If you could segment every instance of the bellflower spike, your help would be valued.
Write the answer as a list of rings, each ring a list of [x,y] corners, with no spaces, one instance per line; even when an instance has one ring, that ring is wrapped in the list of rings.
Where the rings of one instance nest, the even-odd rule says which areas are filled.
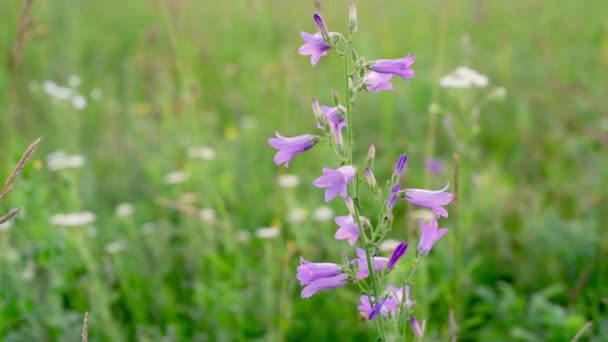
[[[390,258],[387,265],[387,269],[391,270],[404,254],[407,250],[408,244],[404,242],[401,242],[396,248]]]
[[[359,229],[351,214],[347,216],[339,216],[335,217],[335,222],[339,227],[335,234],[335,238],[339,240],[347,239],[351,246],[355,244],[359,237],[360,233]]]
[[[405,167],[407,163],[408,158],[406,154],[402,154],[399,159],[394,171],[394,174],[398,176],[399,177],[402,175],[405,169]]]
[[[274,157],[274,161],[276,165],[283,164],[288,167],[290,161],[294,156],[310,149],[316,144],[317,140],[314,136],[309,134],[292,137],[285,137],[276,132],[276,138],[269,138],[268,143],[275,149],[279,150]]]
[[[425,255],[429,253],[433,247],[435,243],[443,237],[449,230],[445,228],[438,229],[438,224],[437,220],[431,221],[428,225],[422,220],[420,220],[419,223],[421,231],[421,234],[418,247],[419,254]]]
[[[344,198],[348,198],[347,188],[347,184],[351,182],[354,178],[357,170],[351,165],[346,165],[337,169],[323,168],[323,175],[313,181],[313,185],[319,188],[326,188],[325,197],[325,201],[328,202],[338,195]]]
[[[332,135],[333,135],[338,145],[342,146],[343,142],[342,129],[347,126],[347,121],[342,115],[341,111],[339,107],[335,107],[321,106],[321,110],[324,116],[330,127]]]
[[[304,287],[301,294],[301,298],[308,298],[321,290],[336,288],[344,286],[347,282],[347,275],[343,273],[340,265],[332,263],[313,263],[308,261],[301,257],[301,263],[297,270],[297,278]]]
[[[311,55],[311,63],[313,66],[317,64],[321,57],[327,55],[328,51],[331,47],[325,40],[322,33],[320,32],[313,34],[305,32],[301,32],[300,35],[305,42],[299,49],[298,52],[301,55]],[[333,33],[329,33],[330,38]]]
[[[420,189],[406,189],[405,193],[406,199],[408,202],[414,205],[431,209],[437,216],[448,217],[448,213],[444,206],[450,203],[454,198],[453,194],[445,191],[449,188],[449,182],[443,189],[435,191]]]
[[[369,269],[366,255],[365,251],[361,248],[357,248],[358,264],[357,279],[366,279],[369,275]],[[385,268],[386,268],[387,264],[389,260],[383,257],[371,257],[374,269],[377,272]]]
[[[374,92],[387,91],[393,90],[393,86],[390,82],[391,78],[392,78],[392,74],[383,74],[371,71],[364,75],[363,81],[366,90],[370,92]]]
[[[401,77],[405,79],[410,79],[415,77],[415,72],[410,68],[415,61],[415,57],[409,54],[405,57],[400,59],[383,59],[377,60],[369,67],[374,71],[378,73],[385,74],[390,74],[395,75]]]

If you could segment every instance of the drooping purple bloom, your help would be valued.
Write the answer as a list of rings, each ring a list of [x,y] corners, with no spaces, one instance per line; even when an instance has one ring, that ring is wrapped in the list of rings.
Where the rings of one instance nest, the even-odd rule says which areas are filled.
[[[367,91],[373,92],[388,91],[393,90],[393,86],[390,82],[391,78],[392,78],[392,74],[383,74],[371,71],[366,73],[363,79],[363,82]]]
[[[398,176],[399,177],[402,175],[405,169],[405,167],[407,163],[408,158],[406,154],[402,154],[399,159],[394,171],[394,174]]]
[[[400,184],[398,183],[392,188],[391,192],[391,196],[390,194],[388,201],[387,199],[387,207],[389,211],[392,210],[395,204],[398,197],[398,193],[400,189]]]
[[[444,206],[450,203],[454,198],[453,194],[445,191],[449,188],[449,182],[443,189],[435,191],[420,189],[406,189],[405,193],[406,199],[408,202],[414,205],[424,207],[432,210],[437,216],[448,217],[448,213]]]
[[[427,225],[422,219],[419,222],[421,234],[418,246],[418,250],[420,254],[425,255],[429,253],[433,247],[435,243],[443,237],[449,230],[445,228],[438,229],[438,224],[437,220],[433,220]]]
[[[408,244],[404,242],[401,242],[396,248],[390,258],[387,265],[387,269],[391,270],[404,254],[407,250]]]
[[[415,77],[415,72],[410,68],[415,61],[415,57],[409,54],[406,57],[398,59],[383,59],[377,60],[369,67],[374,71],[378,73],[385,74],[390,74],[395,75],[401,77],[405,79],[410,79]]]
[[[351,182],[355,176],[356,170],[352,165],[346,165],[337,169],[323,168],[323,175],[313,181],[313,185],[319,188],[326,188],[325,197],[325,202],[329,201],[338,195],[342,196],[343,198],[347,198],[348,194],[347,189],[347,184]]]
[[[347,121],[342,115],[340,108],[338,107],[321,106],[321,110],[330,127],[331,132],[335,139],[337,144],[341,146],[343,143],[342,129],[347,126]]]
[[[317,292],[321,290],[336,288],[344,286],[347,282],[348,277],[342,270],[340,265],[332,263],[313,263],[308,261],[301,257],[300,259],[301,263],[297,270],[297,277],[301,285],[305,286],[301,294],[301,298],[307,298],[313,295]]]
[[[275,165],[283,164],[288,167],[290,161],[294,156],[310,149],[316,144],[317,140],[313,135],[308,134],[292,137],[285,137],[276,132],[276,138],[269,138],[268,143],[274,148],[278,150],[274,158]]]
[[[357,261],[358,265],[357,278],[359,279],[363,279],[367,278],[370,274],[365,251],[361,248],[357,248],[356,252],[358,257]],[[386,268],[387,264],[389,260],[384,257],[371,257],[371,261],[372,261],[375,272],[377,272],[385,268]]]
[[[358,239],[360,234],[360,231],[352,215],[346,216],[339,216],[335,217],[335,222],[339,227],[335,234],[335,238],[339,240],[347,239],[350,245],[354,245]]]
[[[443,163],[441,160],[435,159],[430,159],[426,160],[426,168],[433,174],[438,175],[442,173],[443,171]]]
[[[316,65],[322,56],[327,55],[328,51],[331,47],[325,40],[321,32],[313,34],[302,31],[300,34],[301,38],[306,42],[299,48],[298,53],[301,55],[311,55],[311,64]]]

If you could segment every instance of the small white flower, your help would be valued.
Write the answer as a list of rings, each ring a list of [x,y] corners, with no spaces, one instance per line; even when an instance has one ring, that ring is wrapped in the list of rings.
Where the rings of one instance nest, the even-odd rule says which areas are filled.
[[[256,230],[256,235],[258,238],[265,239],[272,239],[277,238],[280,234],[280,229],[276,227],[263,227]]]
[[[81,95],[78,94],[72,97],[72,105],[75,109],[79,110],[83,110],[86,107],[87,103],[87,102],[86,98]]]
[[[379,244],[379,250],[382,252],[388,253],[392,253],[395,249],[401,242],[397,240],[391,239],[386,239]]]
[[[216,214],[214,210],[210,208],[204,208],[199,211],[199,218],[203,221],[208,223],[212,223],[215,222],[216,218]]]
[[[280,175],[278,178],[278,185],[283,188],[293,188],[298,186],[299,184],[299,178],[297,175],[289,174],[283,174],[285,175]]]
[[[66,227],[78,227],[87,225],[91,224],[96,221],[96,216],[91,212],[86,211],[84,212],[78,212],[74,213],[60,214],[52,215],[50,219],[50,223],[57,226]]]
[[[124,250],[128,247],[127,241],[123,239],[118,239],[120,240],[116,240],[109,243],[105,246],[105,251],[109,254],[116,254]]]
[[[96,101],[101,99],[102,97],[102,93],[101,89],[97,88],[95,88],[91,90],[90,95],[91,99],[96,100]]]
[[[249,241],[250,239],[250,232],[245,230],[240,230],[236,232],[236,240],[241,243],[245,243]]]
[[[293,224],[302,222],[306,219],[308,215],[308,211],[306,209],[297,207],[298,208],[294,208],[288,213],[287,217],[287,221]]]
[[[0,232],[5,232],[9,230],[13,227],[13,225],[12,221],[9,220],[9,221],[2,223],[0,223]]]
[[[450,73],[446,75],[440,79],[440,86],[444,88],[463,89],[467,89],[475,87],[478,88],[484,88],[488,86],[489,82],[488,77],[476,71],[466,67],[460,66]]]
[[[122,218],[132,216],[134,212],[134,206],[130,203],[121,203],[116,207],[115,211],[115,215]]]
[[[61,151],[57,151],[47,155],[47,168],[52,171],[57,171],[65,169],[73,169],[83,167],[85,160],[83,156],[78,154],[72,155],[68,155]]]
[[[185,182],[188,178],[185,172],[181,171],[173,171],[165,175],[164,179],[165,183],[170,185],[179,184]]]
[[[81,80],[79,76],[77,75],[71,75],[68,79],[68,85],[73,88],[74,88],[78,87],[81,83]]]
[[[324,206],[320,206],[314,210],[312,215],[315,220],[321,222],[328,221],[334,218],[335,215],[333,211],[330,207]]]
[[[215,159],[216,157],[216,151],[212,148],[208,146],[201,146],[197,147],[189,147],[187,151],[188,157],[192,159],[200,159],[210,161]]]

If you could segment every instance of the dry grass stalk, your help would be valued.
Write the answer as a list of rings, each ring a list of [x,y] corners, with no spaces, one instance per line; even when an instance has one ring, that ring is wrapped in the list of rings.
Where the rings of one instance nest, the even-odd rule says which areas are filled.
[[[20,208],[14,208],[7,214],[3,216],[0,216],[0,224],[4,223],[8,221],[15,216],[20,212]]]
[[[12,53],[12,62],[13,72],[15,72],[21,63],[22,57],[22,53],[25,40],[25,36],[32,24],[32,21],[29,14],[32,6],[33,0],[23,0],[21,14],[19,20],[19,25],[15,42],[13,46]]]
[[[0,200],[1,202],[12,189],[14,180],[18,176],[32,156],[41,140],[40,138],[39,138],[29,145],[26,151],[17,165],[6,180],[0,192]]]
[[[82,330],[81,336],[82,338],[82,342],[88,342],[88,312],[85,312]]]
[[[571,341],[571,342],[575,342],[579,341],[582,336],[592,327],[592,322],[590,321],[585,324],[573,338]]]

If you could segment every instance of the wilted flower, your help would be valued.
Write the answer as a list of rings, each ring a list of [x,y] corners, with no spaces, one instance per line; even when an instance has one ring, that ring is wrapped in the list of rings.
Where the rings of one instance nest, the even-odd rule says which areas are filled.
[[[216,157],[216,151],[212,148],[208,146],[195,146],[193,147],[189,147],[187,151],[188,157],[192,159],[200,159],[210,161],[215,159]]]
[[[121,203],[116,207],[115,211],[115,215],[119,217],[127,217],[133,215],[134,211],[134,206],[130,203]]]
[[[325,197],[325,201],[328,202],[336,196],[339,195],[345,198],[348,196],[347,189],[347,184],[351,182],[355,176],[356,172],[355,168],[349,164],[336,169],[323,168],[323,173],[324,175],[314,180],[313,185],[319,188],[326,188]]]
[[[420,189],[406,189],[405,192],[406,200],[411,204],[431,209],[437,216],[448,217],[448,212],[443,206],[447,205],[454,199],[454,195],[448,192],[444,192],[449,188],[449,182],[443,189],[435,191]]]
[[[176,170],[178,171],[173,171],[165,175],[164,180],[165,184],[173,185],[182,183],[186,181],[188,177],[186,173],[182,171]]]
[[[65,227],[77,227],[87,225],[93,223],[97,217],[91,212],[86,211],[84,212],[80,212],[64,214],[58,214],[50,216],[50,223],[54,225]]]
[[[299,185],[299,176],[291,174],[283,174],[285,175],[280,175],[278,178],[278,185],[283,188],[293,188]]]
[[[314,209],[312,216],[316,221],[322,222],[330,220],[335,217],[334,216],[334,212],[330,207],[326,206],[321,206]]]
[[[419,222],[421,233],[418,248],[419,254],[425,255],[429,253],[433,247],[435,243],[443,237],[449,230],[445,228],[438,229],[438,223],[436,219],[432,221],[427,225],[424,221],[420,220]]]
[[[84,156],[76,154],[74,155],[68,155],[62,151],[57,151],[49,154],[46,159],[47,163],[47,168],[52,171],[56,171],[66,169],[70,169],[79,168],[83,166],[85,161]]]
[[[357,261],[358,265],[357,278],[360,279],[366,279],[369,275],[369,269],[366,255],[365,251],[361,248],[357,248],[356,252],[358,257]],[[377,272],[383,269],[387,266],[389,259],[382,257],[371,257],[371,258],[375,272]]]
[[[401,242],[395,249],[388,262],[387,267],[389,270],[393,269],[396,264],[404,254],[407,250],[408,244],[404,242]]]
[[[354,245],[359,238],[360,232],[358,227],[352,215],[346,216],[339,216],[335,217],[335,222],[339,227],[335,234],[335,238],[339,240],[347,239],[350,245]]]
[[[369,71],[371,72],[366,73],[363,79],[363,84],[364,82],[365,89],[371,92],[376,92],[393,90],[393,86],[390,82],[393,75],[391,74],[386,74],[378,73],[373,71]]]
[[[314,136],[309,134],[292,137],[286,137],[282,136],[277,132],[275,132],[277,138],[269,138],[268,143],[275,149],[279,150],[274,157],[275,165],[284,164],[287,168],[291,159],[297,155],[310,149],[315,145],[317,140]]]
[[[346,274],[342,271],[342,266],[334,263],[314,263],[307,261],[302,257],[300,258],[301,264],[297,268],[297,278],[302,286],[305,286],[301,294],[301,298],[307,298],[313,295],[317,292],[321,290],[336,288],[344,286],[347,282],[348,278]]]
[[[342,115],[342,113],[339,107],[335,107],[321,106],[321,110],[330,128],[331,132],[335,139],[337,144],[341,146],[343,144],[342,129],[346,127],[347,123],[346,119]]]
[[[265,239],[272,239],[277,238],[280,234],[280,229],[276,227],[263,227],[256,230],[256,235],[258,238]]]
[[[460,66],[450,73],[446,75],[440,79],[440,86],[444,88],[463,89],[467,89],[475,87],[484,88],[488,86],[489,80],[487,76],[483,75],[476,71],[466,67]]]
[[[410,79],[415,77],[415,72],[411,69],[411,65],[415,62],[415,57],[409,54],[406,57],[398,59],[383,59],[377,60],[369,67],[374,71],[378,73],[385,74],[390,74],[395,75],[401,77],[405,79]]]

